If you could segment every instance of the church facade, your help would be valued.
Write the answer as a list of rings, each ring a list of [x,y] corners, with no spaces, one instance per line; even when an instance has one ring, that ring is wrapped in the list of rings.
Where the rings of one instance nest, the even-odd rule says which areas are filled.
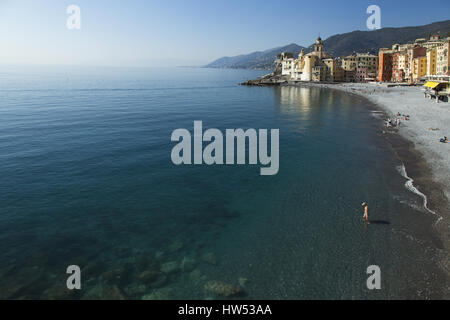
[[[299,54],[296,60],[291,53],[282,53],[279,58],[281,63],[281,72],[283,76],[287,76],[290,80],[299,81],[328,82],[340,82],[344,81],[344,71],[341,67],[338,61],[329,54],[325,53],[323,46],[322,39],[319,37],[314,45],[314,51],[307,54],[306,55],[303,49]]]

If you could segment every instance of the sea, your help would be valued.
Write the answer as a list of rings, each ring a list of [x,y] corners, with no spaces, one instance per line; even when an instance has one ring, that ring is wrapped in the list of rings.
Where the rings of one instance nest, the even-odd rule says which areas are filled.
[[[252,87],[238,85],[268,72],[264,71],[194,68],[148,68],[1,66],[0,71],[0,299],[188,299],[332,299],[440,299],[448,282],[439,265],[444,254],[441,240],[434,227],[439,216],[423,207],[423,199],[408,188],[401,161],[386,141],[381,109],[360,97],[327,88],[294,86]],[[183,128],[193,132],[194,121],[202,121],[203,129],[279,129],[279,173],[271,176],[260,176],[260,165],[175,165],[171,159],[173,130]],[[363,222],[362,202],[368,202],[370,223]],[[69,266],[79,267],[79,272],[71,273]],[[67,286],[79,282],[80,289]]]

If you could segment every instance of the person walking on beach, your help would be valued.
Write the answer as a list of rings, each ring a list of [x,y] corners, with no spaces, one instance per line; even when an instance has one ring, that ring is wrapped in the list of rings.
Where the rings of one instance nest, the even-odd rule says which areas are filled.
[[[364,209],[364,213],[363,218],[364,221],[368,221],[369,220],[368,215],[368,206],[366,202],[363,202],[362,205]]]

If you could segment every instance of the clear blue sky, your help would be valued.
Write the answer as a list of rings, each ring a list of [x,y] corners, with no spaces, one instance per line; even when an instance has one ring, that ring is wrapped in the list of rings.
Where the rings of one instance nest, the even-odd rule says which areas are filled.
[[[450,0],[420,1],[416,0],[380,1],[350,0],[324,0],[320,1],[284,0],[167,0],[161,1],[143,0],[0,0],[0,64],[48,64],[81,65],[142,66],[201,65],[223,56],[230,56],[295,43],[306,46],[312,44],[319,34],[324,38],[339,33],[366,29],[367,7],[372,4],[380,5],[382,16],[382,27],[393,27],[419,25],[450,19]],[[71,31],[66,28],[67,13],[66,9],[69,4],[77,4],[81,9],[81,30]]]

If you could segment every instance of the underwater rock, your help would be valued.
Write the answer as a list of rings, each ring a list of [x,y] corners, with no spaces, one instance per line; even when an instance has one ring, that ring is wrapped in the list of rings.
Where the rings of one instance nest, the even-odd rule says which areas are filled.
[[[111,286],[108,286],[103,288],[103,290],[102,299],[107,300],[125,300],[126,298],[122,291],[115,285]]]
[[[189,273],[189,275],[190,279],[196,282],[204,281],[208,278],[204,275],[203,275],[201,271],[197,269],[196,269]]]
[[[76,297],[79,292],[78,290],[69,290],[66,285],[65,282],[64,284],[60,284],[52,287],[45,290],[40,297],[40,299],[45,300],[65,300],[76,299]]]
[[[121,258],[125,258],[131,255],[132,253],[132,249],[127,247],[119,247],[115,249],[115,254],[116,252],[117,257]]]
[[[6,278],[7,279],[9,277],[10,273],[14,273],[13,272],[18,270],[19,267],[17,265],[13,264],[7,266],[6,267],[0,268],[0,277],[1,281],[0,283],[4,282]],[[1,297],[1,293],[0,294]],[[13,277],[14,279],[14,276]],[[1,289],[0,291],[1,292]]]
[[[104,269],[104,267],[103,263],[95,261],[90,261],[86,266],[81,269],[82,273],[85,274],[90,275],[88,276],[100,275]]]
[[[143,300],[170,300],[171,290],[167,288],[166,289],[156,290],[152,292],[149,294],[143,296],[142,299]]]
[[[157,260],[161,260],[163,258],[164,254],[164,252],[162,251],[157,251],[155,254],[155,259]]]
[[[168,262],[161,265],[161,272],[165,273],[166,274],[171,274],[175,273],[179,271],[179,266],[178,262],[174,261],[170,261],[172,262]]]
[[[117,285],[123,284],[128,282],[130,277],[135,271],[135,266],[130,262],[122,262],[119,266],[111,270],[109,270],[105,272],[101,275],[101,277],[106,283],[111,284],[119,284]]]
[[[82,299],[85,300],[125,300],[126,298],[124,294],[120,289],[120,288],[115,285],[108,285],[104,286],[98,285],[93,287],[92,287],[83,295]]]
[[[81,299],[84,300],[98,300],[102,299],[102,286],[98,285],[90,287],[88,287],[87,290],[84,288],[83,289],[85,292]]]
[[[33,267],[28,267],[21,270],[17,273],[13,273],[8,277],[2,277],[0,281],[1,290],[0,291],[0,300],[11,299],[17,299],[22,293],[27,291],[29,288],[33,288],[37,284],[39,284],[44,277],[45,272],[43,268]]]
[[[212,265],[217,265],[217,258],[215,254],[211,252],[212,253],[207,253],[202,255],[201,258],[202,261]]]
[[[155,271],[149,270],[151,271],[146,271],[142,272],[139,276],[139,279],[144,283],[149,285],[154,288],[158,288],[164,286],[167,281],[167,278],[165,274],[159,271]]]
[[[122,280],[122,276],[124,271],[123,268],[118,268],[116,269],[107,271],[102,274],[101,277],[103,279],[108,283],[110,284],[114,284],[119,282]]]
[[[149,266],[149,261],[144,257],[139,257],[135,259],[135,267],[137,271],[141,272],[147,270]]]
[[[151,269],[157,269],[159,264],[155,257],[148,257],[151,255],[147,254],[142,254],[135,258],[135,268],[140,272],[145,271]]]
[[[17,281],[10,281],[12,282],[6,281],[2,281],[2,286],[0,292],[0,300],[15,299],[20,292],[25,289],[26,289],[27,285],[19,282]]]
[[[211,293],[217,296],[226,297],[226,298],[242,294],[244,290],[240,287],[235,285],[228,284],[218,281],[210,281],[205,284],[204,288],[206,292]]]
[[[143,295],[146,291],[147,289],[146,285],[133,283],[124,288],[123,290],[127,296],[139,296]]]
[[[238,280],[239,285],[244,288],[246,284],[248,281],[248,279],[246,278],[240,277]]]
[[[49,261],[49,257],[47,253],[42,251],[38,251],[31,255],[28,259],[28,263],[31,265],[37,265],[42,267],[43,266],[47,265]]]
[[[184,257],[181,263],[181,268],[183,272],[190,272],[194,270],[196,265],[196,263],[195,259],[187,257]]]
[[[176,241],[174,242],[170,245],[168,249],[170,253],[174,253],[182,249],[183,247],[183,243],[180,241]]]
[[[149,281],[153,281],[159,274],[163,274],[161,272],[157,271],[145,271],[138,275],[140,280],[145,282]]]

